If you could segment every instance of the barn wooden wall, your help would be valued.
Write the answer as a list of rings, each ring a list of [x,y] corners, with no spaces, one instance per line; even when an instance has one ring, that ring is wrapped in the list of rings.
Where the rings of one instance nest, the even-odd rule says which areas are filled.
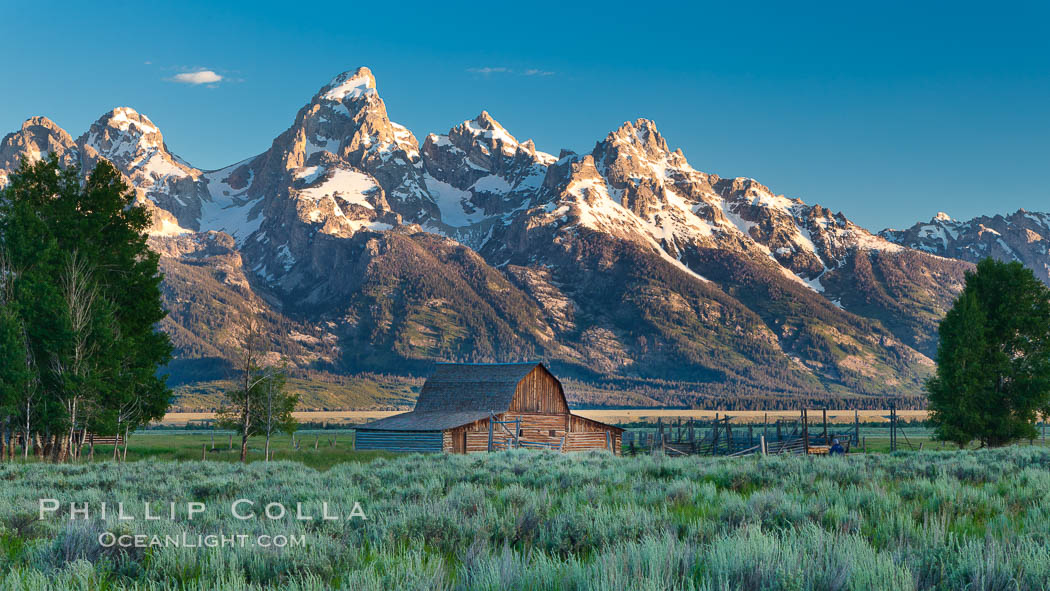
[[[418,432],[358,430],[355,435],[355,450],[379,450],[399,452],[441,452],[443,448],[443,433],[439,431]]]
[[[444,448],[447,453],[455,453],[455,442],[462,438],[465,431],[466,433],[466,453],[487,451],[488,447],[488,426],[489,418],[478,420],[470,424],[445,431],[445,435]]]
[[[509,412],[530,413],[567,414],[569,410],[560,384],[557,379],[541,366],[537,366],[519,382],[513,399],[509,408]]]
[[[518,385],[508,412],[496,416],[498,421],[512,421],[519,418],[522,431],[521,438],[528,441],[551,444],[558,447],[565,438],[564,451],[579,451],[589,449],[608,449],[610,440],[616,453],[620,454],[621,436],[619,431],[597,422],[570,414],[560,382],[542,366],[537,366]],[[443,450],[449,453],[457,452],[457,442],[462,441],[465,433],[465,453],[484,452],[488,451],[489,421],[486,417],[467,425],[447,430],[443,433]],[[505,442],[512,437],[507,430],[513,431],[514,425],[506,425],[506,430],[495,424],[493,431],[493,439],[495,443]]]
[[[588,449],[607,449],[609,440],[611,440],[616,454],[620,454],[621,449],[622,431],[612,428],[599,422],[576,415],[570,415],[570,437],[566,444],[566,451],[576,451]],[[610,433],[608,438],[606,432]]]
[[[615,453],[620,454],[622,437],[620,431],[590,420],[567,413],[561,414],[552,414],[509,412],[497,416],[498,421],[513,421],[520,418],[521,438],[528,441],[560,446],[565,437],[564,451],[581,451],[591,449],[607,449],[611,439]],[[468,425],[445,431],[444,438],[444,450],[449,453],[455,453],[455,442],[466,433],[466,453],[484,452],[488,451],[488,419],[482,419]],[[496,424],[493,429],[493,443],[505,443],[512,437],[508,431],[513,432],[514,425],[506,425],[507,430]]]

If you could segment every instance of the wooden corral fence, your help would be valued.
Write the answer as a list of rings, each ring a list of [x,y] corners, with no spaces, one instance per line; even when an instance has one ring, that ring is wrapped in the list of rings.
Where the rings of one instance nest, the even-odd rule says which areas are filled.
[[[847,450],[858,444],[860,431],[859,416],[855,411],[853,426],[843,429],[840,424],[838,431],[829,430],[826,411],[823,411],[823,422],[811,425],[807,409],[802,409],[797,420],[778,419],[773,423],[765,422],[757,427],[753,424],[734,425],[730,416],[718,417],[709,421],[688,420],[665,424],[660,419],[654,431],[626,431],[623,435],[623,449],[625,454],[651,453],[658,450],[668,455],[741,456],[755,454],[827,454],[835,439]],[[890,428],[896,432],[895,412]]]
[[[589,449],[599,449],[604,448],[616,452],[611,431],[597,432],[566,432],[556,441],[539,441],[525,439],[520,416],[510,420],[499,421],[494,413],[490,413],[490,419],[488,423],[488,451],[496,451],[513,448],[542,449],[550,449],[562,452],[568,452]]]
[[[101,435],[92,433],[85,430],[80,430],[73,433],[73,446],[82,453],[84,448],[88,448],[89,457],[94,457],[95,446],[106,446],[111,448],[115,455],[120,446],[124,445],[124,437],[120,435]],[[59,453],[69,443],[67,438],[60,448],[53,440],[42,438],[38,434],[29,439],[29,446],[34,456],[49,456],[53,453]],[[13,433],[4,452],[12,458],[18,449],[25,449],[25,438],[24,433]]]

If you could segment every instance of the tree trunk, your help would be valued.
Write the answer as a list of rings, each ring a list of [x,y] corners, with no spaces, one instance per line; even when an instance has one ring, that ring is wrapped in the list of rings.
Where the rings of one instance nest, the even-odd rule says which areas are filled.
[[[85,425],[81,430],[80,436],[78,441],[77,454],[77,458],[83,460],[83,451],[85,446],[88,442],[88,432]]]
[[[28,460],[31,433],[30,432],[30,420],[29,405],[27,402],[26,422],[24,428],[24,438],[23,442],[24,446],[24,459]]]
[[[266,434],[265,451],[264,457],[266,462],[268,462],[270,458],[270,447],[271,435],[268,431]]]
[[[240,458],[240,460],[242,463],[246,462],[247,453],[248,445],[248,436],[246,431],[242,436]]]
[[[116,461],[118,460],[118,454],[120,434],[120,421],[118,420],[117,426],[116,430],[114,434],[113,453],[113,460]]]
[[[122,462],[126,462],[128,448],[129,436],[129,429],[130,425],[126,423],[125,424],[123,452]]]
[[[68,452],[66,453],[73,452],[74,444],[76,424],[77,404],[76,398],[74,398],[70,408],[70,426],[67,438]],[[66,457],[64,455],[61,461],[65,461]]]
[[[63,434],[52,434],[50,443],[51,449],[51,462],[63,462],[65,458],[65,445],[68,441]]]

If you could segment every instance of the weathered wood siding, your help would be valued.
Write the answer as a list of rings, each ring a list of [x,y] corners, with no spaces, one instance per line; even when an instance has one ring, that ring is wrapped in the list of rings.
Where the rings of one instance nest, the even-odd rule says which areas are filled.
[[[622,430],[571,414],[560,382],[542,366],[537,366],[518,383],[508,411],[496,415],[496,421],[519,421],[521,441],[544,444],[565,451],[579,451],[593,449],[611,449],[616,453],[620,452]],[[489,418],[484,418],[469,424],[445,430],[441,438],[441,450],[447,453],[468,453],[487,452],[489,448]],[[514,424],[502,425],[493,425],[492,441],[495,446],[503,447],[514,438]]]
[[[439,431],[382,431],[358,430],[355,434],[355,450],[379,450],[399,452],[441,452],[443,448],[443,433]]]
[[[445,451],[449,453],[457,453],[455,442],[462,441],[465,435],[465,453],[479,452],[488,451],[488,427],[489,419],[481,419],[469,424],[447,430]]]
[[[599,422],[576,415],[570,415],[570,437],[566,444],[566,451],[577,451],[589,449],[608,449],[611,441],[614,452],[619,455],[621,451],[622,431]]]
[[[567,414],[569,410],[562,387],[557,379],[541,366],[537,366],[518,383],[513,400],[510,405],[509,412],[528,413]]]
[[[581,451],[593,449],[609,449],[610,442],[615,453],[620,454],[622,434],[619,430],[597,422],[567,413],[555,414],[509,412],[495,416],[498,421],[520,421],[521,439],[528,442],[543,443],[559,448],[564,444],[563,451]],[[465,453],[488,452],[488,419],[483,419],[471,424],[446,431],[444,450],[450,453],[455,452],[454,440],[465,436]],[[495,445],[506,444],[512,439],[515,425],[493,425],[493,441]]]
[[[502,420],[511,421],[519,419],[522,432],[521,439],[529,442],[544,443],[557,446],[561,444],[562,438],[566,436],[569,428],[569,414],[552,414],[508,412],[504,414]],[[514,425],[508,425],[512,430]]]

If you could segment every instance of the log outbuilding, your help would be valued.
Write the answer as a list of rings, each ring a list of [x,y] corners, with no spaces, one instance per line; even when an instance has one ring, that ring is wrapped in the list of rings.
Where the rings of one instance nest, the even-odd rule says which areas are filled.
[[[515,363],[511,364],[439,364],[435,372],[424,384],[414,410],[356,427],[355,448],[359,450],[466,453],[490,451],[512,447],[548,448],[565,452],[604,448],[620,454],[623,429],[570,413],[561,382],[540,363]]]

